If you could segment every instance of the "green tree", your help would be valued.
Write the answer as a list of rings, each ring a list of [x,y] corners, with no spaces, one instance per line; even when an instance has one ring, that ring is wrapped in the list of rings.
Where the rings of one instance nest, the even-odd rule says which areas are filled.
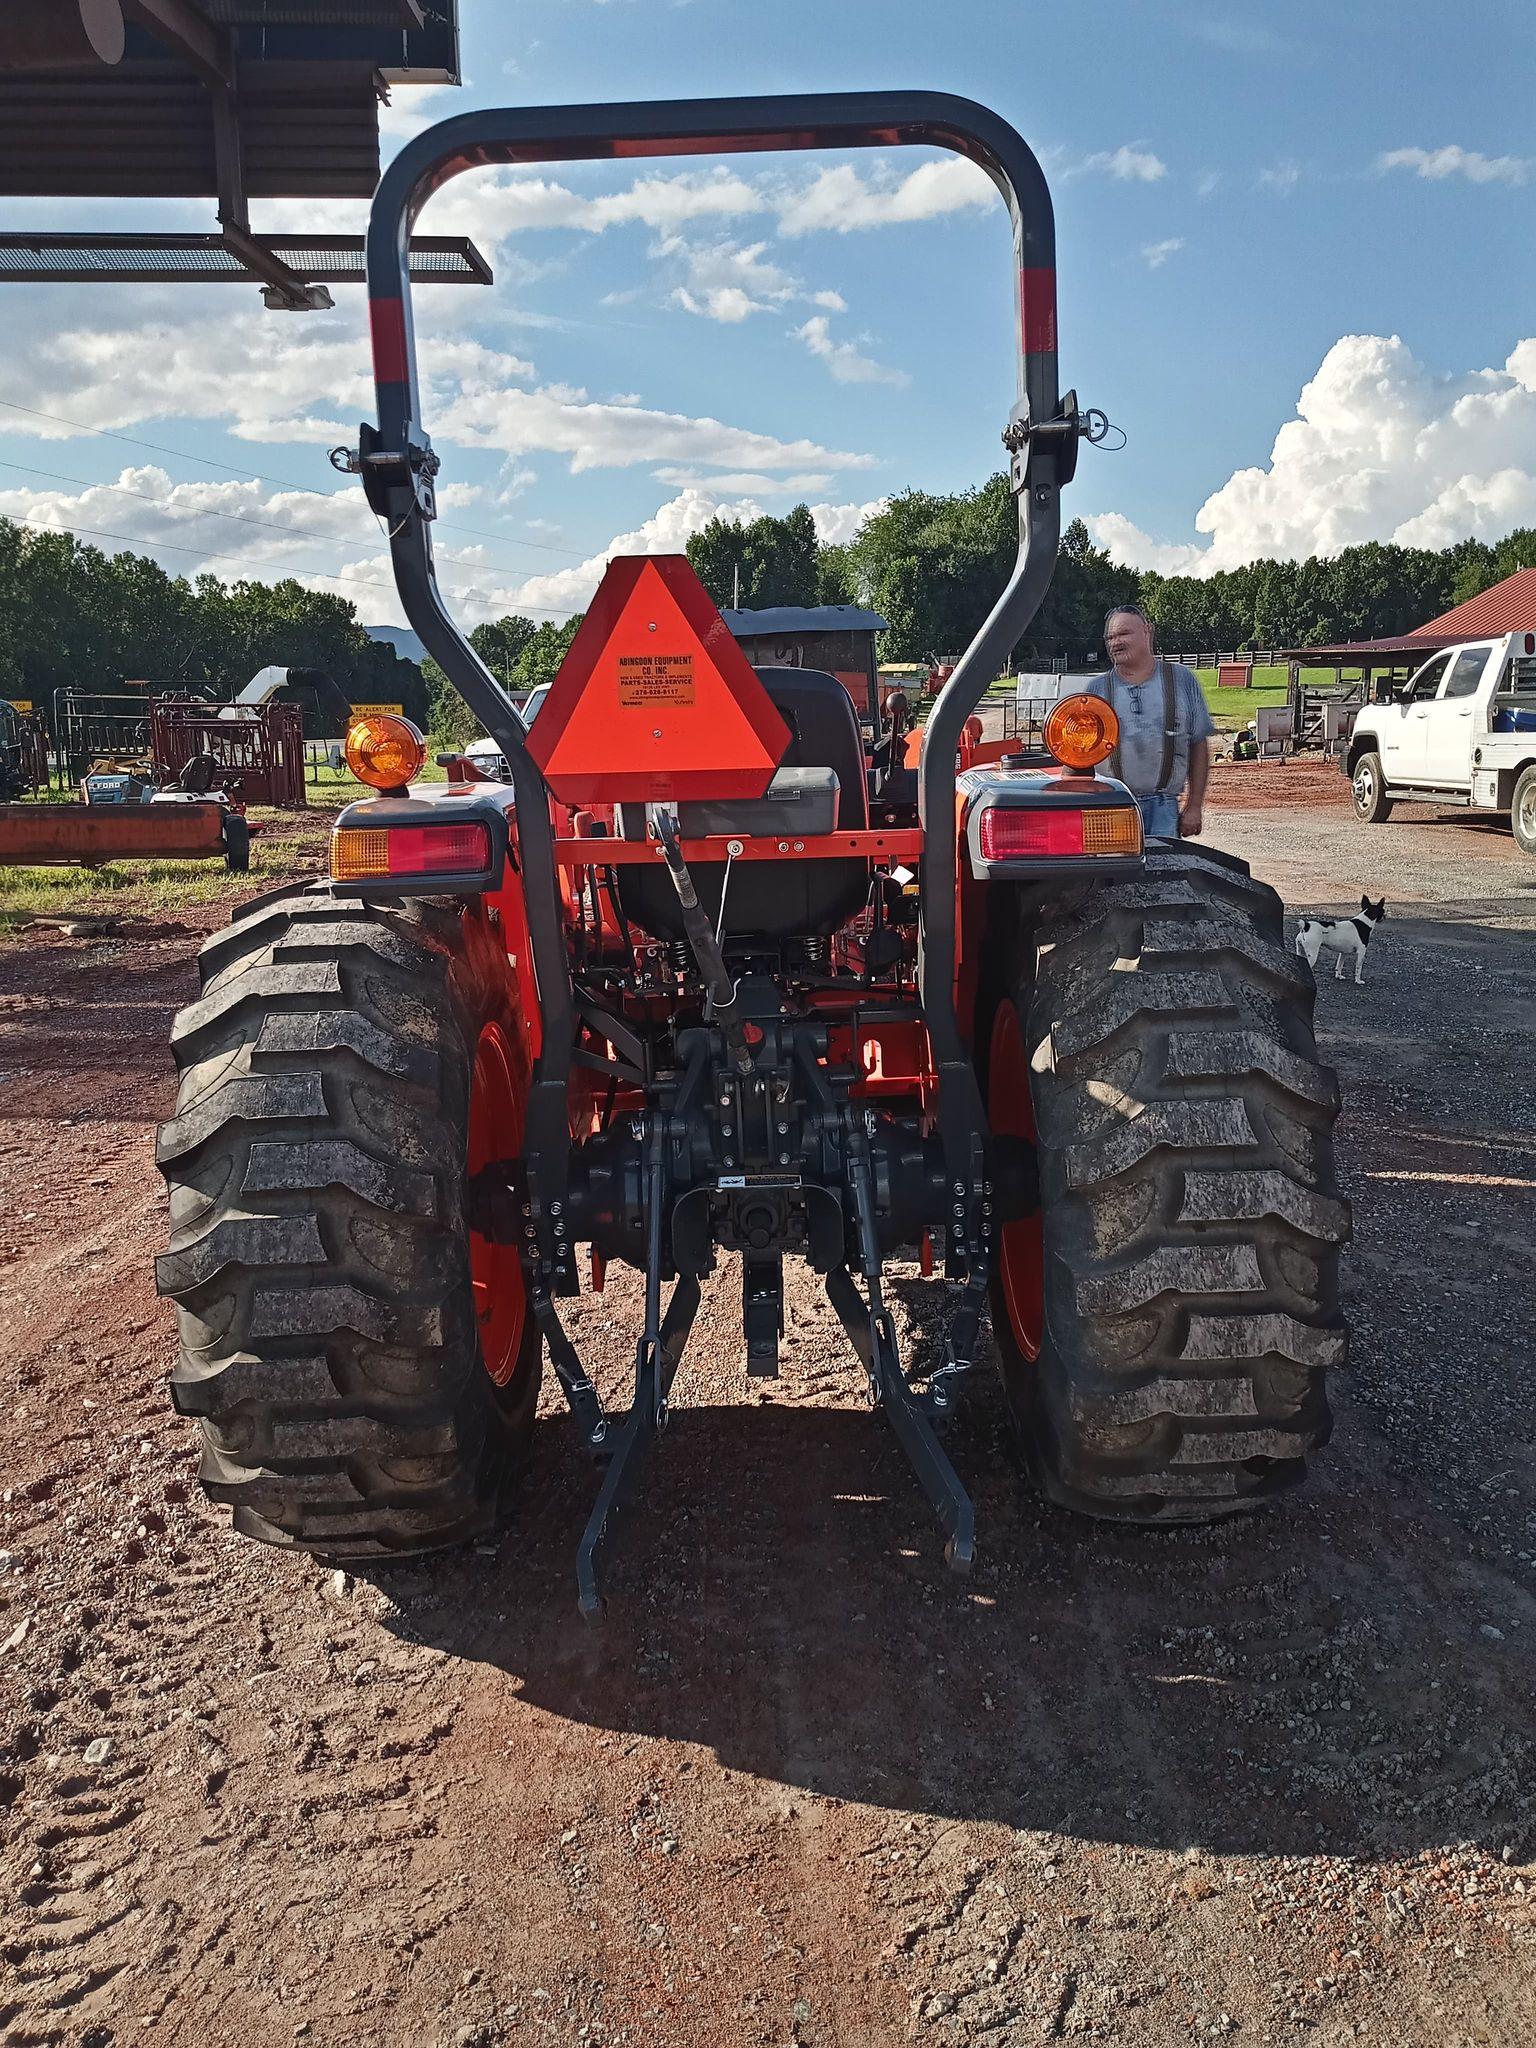
[[[425,728],[441,750],[461,751],[474,739],[483,736],[483,728],[435,660],[429,657],[422,663],[422,673],[428,701]]]
[[[561,624],[546,622],[539,625],[526,642],[518,658],[514,674],[514,686],[522,692],[552,681],[581,624],[584,614],[576,614]]]
[[[505,685],[510,687],[520,657],[537,630],[533,619],[514,614],[475,627],[469,634],[470,643],[492,674]]]
[[[1073,660],[1098,656],[1107,612],[1115,605],[1141,601],[1141,579],[1137,573],[1113,562],[1107,551],[1094,546],[1083,520],[1072,520],[1062,537],[1054,579],[1030,631],[1030,645],[1046,658],[1062,654]]]
[[[915,490],[902,491],[865,522],[848,548],[849,562],[875,608],[889,620],[890,632],[881,649],[887,659],[918,660],[963,649],[1006,577],[1016,549],[1016,516],[1005,478],[995,477],[979,489],[948,498]]]
[[[819,548],[812,514],[802,503],[781,519],[767,514],[749,523],[728,521],[716,516],[687,542],[687,556],[714,602],[724,610],[737,602],[746,610],[788,605],[807,606],[817,604]]]
[[[426,728],[444,748],[461,749],[483,734],[483,728],[436,661],[429,657],[422,666]],[[472,647],[499,682],[510,691],[520,691],[528,686],[519,679],[518,662],[537,630],[532,620],[520,615],[509,615],[473,628],[468,637]]]
[[[815,602],[819,605],[851,605],[860,603],[858,577],[848,545],[823,544],[819,550]]]

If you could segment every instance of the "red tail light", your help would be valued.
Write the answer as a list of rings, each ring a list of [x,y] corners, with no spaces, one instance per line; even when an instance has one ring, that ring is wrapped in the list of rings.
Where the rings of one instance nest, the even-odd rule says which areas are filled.
[[[372,879],[393,876],[452,875],[473,876],[487,872],[492,864],[491,834],[486,823],[476,821],[445,824],[360,828],[343,826],[332,836],[331,873],[336,879]]]
[[[991,806],[982,813],[979,826],[980,857],[989,863],[1029,859],[1140,853],[1142,842],[1139,814],[1132,806],[1118,805],[1087,808],[1051,808],[1031,809]]]

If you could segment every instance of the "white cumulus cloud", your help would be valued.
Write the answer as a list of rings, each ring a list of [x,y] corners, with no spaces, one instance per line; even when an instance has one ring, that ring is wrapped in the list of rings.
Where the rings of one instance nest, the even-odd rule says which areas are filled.
[[[826,472],[808,472],[775,477],[760,472],[744,471],[707,474],[685,467],[662,465],[653,470],[656,480],[676,489],[699,487],[734,495],[749,495],[755,498],[803,498],[824,491],[833,480]]]
[[[1208,550],[1197,543],[1160,542],[1124,515],[1113,512],[1086,518],[1093,541],[1117,562],[1167,575],[1196,575],[1207,571]]]
[[[235,437],[254,442],[351,442],[359,419],[372,415],[374,398],[360,306],[353,304],[329,316],[326,328],[231,316],[59,330],[15,360],[6,394],[18,402],[90,428],[123,430],[166,418],[219,420]],[[572,473],[655,461],[684,462],[709,468],[832,472],[869,467],[871,457],[800,438],[788,440],[723,421],[647,408],[630,393],[604,402],[573,386],[537,380],[532,362],[450,330],[421,351],[425,420],[441,444],[459,440],[519,459],[540,452],[566,457]],[[7,425],[46,438],[71,438],[77,428],[10,411]],[[320,460],[317,481],[330,477]]]
[[[887,509],[890,503],[889,498],[881,497],[863,503],[817,504],[810,507],[819,540],[826,545],[843,544],[852,539],[866,520]]]
[[[786,303],[801,294],[795,279],[764,256],[765,240],[739,246],[726,241],[694,245],[678,234],[664,237],[652,252],[655,257],[683,267],[686,280],[672,293],[672,302],[692,313],[721,322],[739,323],[753,313]]]
[[[928,219],[1001,200],[987,175],[963,158],[952,157],[920,165],[902,178],[877,167],[868,177],[850,165],[819,169],[808,186],[782,196],[778,208],[780,233],[790,237],[818,231],[847,232]]]
[[[1155,153],[1139,144],[1131,145],[1123,144],[1112,151],[1093,152],[1070,170],[1070,174],[1101,173],[1122,181],[1155,182],[1166,176],[1167,166]]]
[[[684,552],[687,540],[717,515],[728,520],[752,520],[762,516],[763,506],[751,497],[734,500],[722,499],[716,491],[690,486],[665,502],[643,524],[614,536],[605,547],[577,565],[526,579],[505,593],[507,610],[532,610],[535,606],[568,614],[587,607],[611,556],[618,555]]]
[[[1183,237],[1169,237],[1142,245],[1141,254],[1150,269],[1160,269],[1171,256],[1182,250],[1186,245]]]
[[[1425,180],[1438,181],[1458,176],[1476,184],[1501,183],[1513,186],[1525,185],[1530,174],[1532,160],[1512,155],[1493,157],[1455,145],[1447,145],[1431,150],[1413,146],[1380,153],[1375,166],[1381,172],[1397,169],[1410,170]]]
[[[911,381],[906,372],[883,365],[862,353],[854,343],[833,341],[829,321],[825,314],[816,314],[795,331],[795,337],[803,342],[811,354],[824,362],[835,381],[843,383],[881,383],[903,387]]]
[[[1492,541],[1519,525],[1536,525],[1536,337],[1518,342],[1502,366],[1440,377],[1430,372],[1398,336],[1346,335],[1333,345],[1299,395],[1296,412],[1277,432],[1268,464],[1238,469],[1201,507],[1193,523],[1202,542],[1157,539],[1114,512],[1087,521],[1096,540],[1129,562],[1170,572],[1208,573],[1265,557],[1299,559],[1374,540],[1439,549],[1467,536]]]

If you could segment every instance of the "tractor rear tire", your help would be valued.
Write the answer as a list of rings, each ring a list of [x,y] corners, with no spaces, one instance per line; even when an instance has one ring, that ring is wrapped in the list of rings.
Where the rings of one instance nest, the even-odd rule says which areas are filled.
[[[508,957],[479,913],[440,903],[378,904],[297,891],[260,901],[201,949],[202,997],[176,1017],[172,1042],[180,1077],[176,1114],[161,1130],[156,1155],[171,1192],[170,1250],[157,1261],[159,1290],[176,1300],[181,1348],[170,1386],[175,1407],[200,1421],[204,1447],[201,1477],[209,1498],[232,1505],[235,1527],[250,1537],[343,1560],[389,1560],[477,1538],[494,1524],[528,1452],[542,1356],[514,1257],[469,1236],[464,1195],[476,1118],[519,1130],[523,1078]]]
[[[985,1072],[992,1128],[1037,1140],[1041,1213],[1004,1226],[993,1282],[993,1319],[1005,1388],[1032,1470],[1050,1499],[1094,1516],[1155,1523],[1207,1521],[1244,1508],[1295,1481],[1331,1429],[1324,1374],[1343,1363],[1347,1340],[1339,1310],[1338,1257],[1351,1225],[1334,1177],[1330,1131],[1339,1105],[1335,1078],[1315,1055],[1312,974],[1285,948],[1280,899],[1239,861],[1207,848],[1152,852],[1143,878],[1099,884],[1040,920],[1021,905],[987,1033]]]

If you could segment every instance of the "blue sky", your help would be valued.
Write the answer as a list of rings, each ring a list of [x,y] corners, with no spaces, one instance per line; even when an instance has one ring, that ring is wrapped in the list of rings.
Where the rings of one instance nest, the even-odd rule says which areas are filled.
[[[1170,0],[1075,0],[1069,5],[762,0],[463,0],[464,90],[396,89],[390,134],[475,105],[919,85],[976,96],[1013,120],[1047,163],[1059,217],[1062,377],[1126,431],[1122,453],[1086,451],[1067,505],[1122,555],[1170,569],[1394,537],[1433,543],[1536,521],[1536,318],[1527,277],[1536,203],[1536,140],[1518,80],[1536,55],[1529,7],[1491,0],[1456,17],[1426,5],[1177,6]],[[473,231],[498,268],[493,291],[417,291],[429,423],[445,458],[444,579],[473,621],[517,603],[554,614],[585,600],[609,544],[676,546],[712,508],[783,510],[803,495],[833,537],[893,489],[961,489],[992,470],[1012,392],[1009,240],[1002,208],[985,189],[913,152],[570,167],[462,178],[433,204],[421,226]],[[138,538],[174,570],[274,574],[294,566],[353,596],[366,619],[399,617],[361,498],[324,466],[324,449],[368,409],[360,294],[340,291],[332,314],[276,315],[244,288],[14,288],[0,400],[0,513]],[[8,201],[4,226],[210,225],[211,207]],[[357,207],[267,206],[266,224],[360,225]],[[79,430],[90,425],[162,445],[166,455]],[[13,410],[19,403],[80,423],[66,428]]]

